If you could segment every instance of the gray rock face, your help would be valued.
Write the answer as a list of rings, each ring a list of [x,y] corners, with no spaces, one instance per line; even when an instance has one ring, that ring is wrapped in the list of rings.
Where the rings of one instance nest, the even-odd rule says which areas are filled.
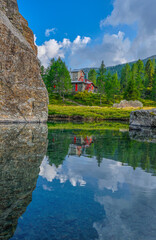
[[[139,108],[143,107],[143,104],[139,101],[138,100],[132,101],[123,100],[118,104],[116,103],[112,106],[115,108],[127,108],[131,107],[135,108]]]
[[[47,121],[48,115],[48,96],[46,88],[42,80],[40,73],[40,69],[38,60],[36,56],[36,47],[33,41],[33,35],[32,31],[28,28],[26,20],[19,14],[16,0],[0,0],[0,122],[42,122]]]
[[[130,117],[130,129],[141,129],[143,127],[147,127],[156,128],[156,109],[153,109],[149,110],[140,110],[131,112]]]
[[[46,154],[47,146],[47,125],[42,124],[22,125],[24,124],[0,125],[0,190],[0,239],[5,240],[10,239],[13,235],[16,228],[17,223],[18,219],[25,211],[28,205],[32,199],[32,193],[36,186],[38,176],[40,169],[40,165],[43,159]]]

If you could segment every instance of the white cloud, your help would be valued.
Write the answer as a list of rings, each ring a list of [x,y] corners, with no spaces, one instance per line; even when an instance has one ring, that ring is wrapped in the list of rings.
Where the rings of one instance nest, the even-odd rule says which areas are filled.
[[[156,1],[154,0],[146,1],[148,0],[142,0],[141,2],[137,0],[115,0],[113,4],[114,8],[110,16],[109,16],[105,19],[101,21],[100,25],[103,26],[110,25],[114,26],[125,25],[125,24],[130,26],[134,23],[138,28],[137,37],[133,40],[129,53],[131,53],[134,59],[143,58],[156,54],[156,27],[155,29],[156,16],[155,12],[156,6]]]
[[[78,50],[83,49],[85,48],[87,44],[92,40],[88,37],[81,38],[80,36],[77,36],[75,40],[72,43],[69,39],[65,38],[64,38],[62,42],[59,42],[54,39],[50,39],[49,41],[45,41],[43,45],[39,46],[38,47],[38,58],[40,59],[42,66],[43,64],[46,68],[49,64],[51,59],[54,58],[59,58],[57,57],[65,58],[66,54],[76,54]]]
[[[46,29],[45,34],[46,37],[49,37],[51,33],[55,34],[56,32],[56,28],[51,28],[53,29]]]
[[[39,58],[43,65],[47,67],[49,63],[51,58],[55,58],[60,57],[65,58],[65,60],[71,68],[94,67],[100,66],[102,60],[106,61],[105,62],[106,66],[121,64],[126,62],[136,60],[140,58],[144,58],[156,54],[156,27],[155,29],[156,16],[155,12],[156,6],[156,0],[150,0],[150,2],[146,0],[141,0],[141,2],[137,0],[114,0],[112,13],[105,19],[101,21],[100,26],[105,27],[109,25],[122,29],[123,26],[127,25],[130,29],[134,27],[133,32],[136,31],[136,37],[134,37],[133,41],[129,39],[129,35],[125,35],[125,33],[121,30],[114,34],[105,33],[103,36],[94,40],[89,37],[82,37],[78,35],[72,42],[70,39],[64,38],[60,43],[54,39],[44,42],[42,46],[38,46],[39,50]],[[47,29],[47,34],[50,34],[50,31],[55,29]],[[101,39],[101,42],[98,40]]]
[[[88,66],[93,67],[100,66],[102,60],[104,60],[106,65],[106,66],[119,64],[124,63],[128,60],[131,60],[131,54],[129,54],[130,46],[131,48],[131,43],[129,39],[125,38],[125,34],[124,33],[119,31],[118,34],[114,34],[110,35],[111,34],[105,34],[102,39],[101,43],[89,45],[86,45],[82,50],[81,48],[74,54],[69,55],[69,59],[70,65],[74,68],[79,68]]]
[[[77,37],[73,42],[71,50],[72,50],[72,54],[74,54],[77,50],[82,49],[85,47],[86,47],[86,46],[91,40],[91,38],[90,37],[86,37],[82,38],[79,36],[77,36]]]

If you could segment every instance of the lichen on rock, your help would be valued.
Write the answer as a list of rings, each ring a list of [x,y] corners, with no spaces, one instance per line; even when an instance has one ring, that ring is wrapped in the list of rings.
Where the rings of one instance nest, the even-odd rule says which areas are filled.
[[[129,100],[131,101],[123,100],[118,104],[116,103],[112,106],[115,108],[139,108],[143,107],[143,105],[140,101],[136,100],[135,101]]]
[[[29,28],[27,22],[20,14],[18,10],[17,1],[15,0],[0,0],[0,122],[42,122],[47,121],[48,115],[48,94],[45,85],[42,80],[40,73],[40,69],[39,62],[37,58],[37,49],[34,43],[34,37],[33,33]]]
[[[150,110],[140,110],[131,112],[130,117],[130,129],[142,129],[144,127],[156,128],[156,109],[152,109]]]

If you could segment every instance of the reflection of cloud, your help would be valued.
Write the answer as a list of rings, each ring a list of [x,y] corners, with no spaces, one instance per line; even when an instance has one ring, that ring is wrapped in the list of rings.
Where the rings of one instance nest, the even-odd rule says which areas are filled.
[[[39,175],[42,176],[42,177],[47,179],[47,181],[52,182],[55,178],[57,174],[56,167],[54,166],[50,166],[48,163],[48,159],[49,158],[45,157],[42,162],[41,166],[40,167],[40,171]]]
[[[120,163],[110,160],[104,160],[102,166],[104,177],[99,179],[99,189],[102,190],[105,188],[111,190],[113,191],[111,195],[95,196],[95,201],[99,202],[103,206],[106,213],[106,218],[99,222],[95,222],[93,226],[97,231],[99,236],[97,240],[110,240],[108,239],[119,240],[117,239],[123,240],[127,239],[132,240],[154,240],[156,235],[156,229],[155,225],[156,219],[156,207],[155,203],[156,191],[156,177],[149,173],[143,171],[142,169],[138,168],[134,171],[132,167],[126,166],[123,167]],[[125,187],[129,194],[125,193]],[[144,226],[146,221],[146,227]]]
[[[44,183],[43,185],[43,189],[46,191],[52,191],[52,189],[46,185]]]
[[[66,168],[64,168],[61,166],[58,167],[60,168],[56,168],[55,165],[53,165],[51,166],[48,161],[48,159],[49,158],[45,157],[40,167],[40,173],[39,175],[46,179],[47,179],[47,181],[51,182],[55,179],[59,179],[60,181],[60,183],[65,183],[68,179],[72,185],[74,187],[78,185],[83,186],[85,186],[86,183],[80,175],[74,172],[70,166],[70,161],[67,160],[67,164]],[[47,190],[49,189],[44,189]]]
[[[103,220],[95,222],[93,226],[96,230],[98,234],[98,240],[111,240],[109,239],[118,240],[123,240],[127,239],[132,240],[155,240],[156,232],[155,221],[156,223],[156,206],[155,202],[156,196],[156,177],[149,173],[143,171],[142,169],[138,168],[134,171],[132,167],[128,166],[124,166],[119,162],[107,159],[103,159],[100,169],[95,158],[80,157],[70,156],[64,162],[58,169],[54,165],[50,166],[48,162],[48,158],[45,158],[42,163],[41,168],[40,175],[49,181],[53,181],[54,178],[60,180],[60,183],[64,183],[68,181],[74,186],[85,186],[86,184],[93,184],[93,188],[96,188],[96,195],[94,196],[94,200],[103,206],[106,214],[106,216]],[[108,192],[104,190],[111,190]],[[51,172],[52,176],[49,176]]]

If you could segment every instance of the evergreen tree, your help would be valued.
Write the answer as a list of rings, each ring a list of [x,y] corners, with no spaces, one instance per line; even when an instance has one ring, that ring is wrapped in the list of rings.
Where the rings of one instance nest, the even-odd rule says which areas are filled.
[[[156,67],[155,69],[155,73],[154,74],[152,86],[151,99],[154,101],[156,101]]]
[[[145,73],[144,64],[142,60],[139,59],[136,64],[137,64],[137,72],[136,81],[136,85],[142,97],[143,95],[144,97],[143,93],[144,94],[143,90],[144,91]]]
[[[106,76],[105,91],[106,96],[108,101],[114,100],[113,101],[114,103],[115,99],[115,95],[119,95],[120,89],[120,82],[118,81],[118,77],[117,73],[116,73],[112,75],[111,74],[109,71],[108,74]]]
[[[98,91],[100,94],[100,106],[101,104],[101,99],[103,93],[104,95],[105,89],[105,76],[106,70],[105,66],[104,61],[102,61],[99,71],[97,79],[97,83]]]
[[[131,77],[127,85],[127,87],[124,94],[124,98],[127,100],[137,100],[139,97],[139,92],[136,86],[136,83],[133,77],[131,75]]]
[[[61,97],[63,94],[63,100],[64,98],[64,93],[70,90],[71,88],[71,81],[69,72],[65,64],[61,59],[62,58],[58,58],[58,60],[52,59],[51,64],[48,70],[47,79],[48,90],[50,93],[56,91],[54,92],[58,92],[60,95]]]
[[[148,60],[145,66],[146,80],[145,79],[146,94],[147,97],[150,97],[152,90],[153,81],[154,73],[154,67],[152,62],[151,59],[148,59]]]
[[[129,64],[126,64],[122,69],[121,74],[121,78],[120,82],[122,93],[124,91],[127,86],[128,83],[130,79],[130,75],[131,69]]]
[[[90,79],[94,84],[95,85],[96,85],[96,81],[97,73],[95,70],[96,69],[90,69],[90,70],[88,74],[89,81]]]
[[[108,102],[110,102],[113,97],[113,90],[112,81],[112,77],[110,72],[108,72],[107,76],[106,74],[105,83],[105,91],[106,97]]]

